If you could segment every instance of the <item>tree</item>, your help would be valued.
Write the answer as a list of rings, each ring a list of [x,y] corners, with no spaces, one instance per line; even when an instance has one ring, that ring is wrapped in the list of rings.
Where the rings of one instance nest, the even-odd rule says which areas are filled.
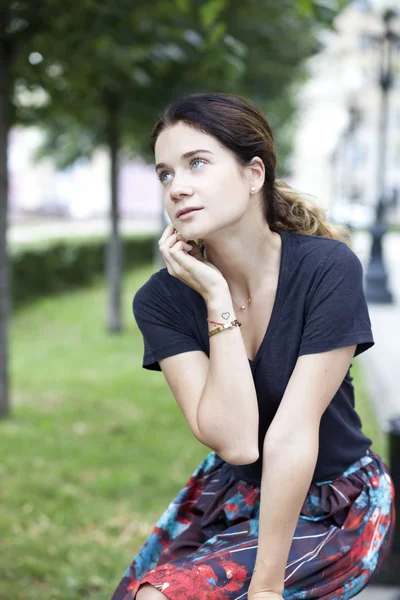
[[[9,266],[6,236],[7,232],[8,200],[7,151],[8,136],[11,125],[15,118],[12,100],[14,93],[15,78],[13,71],[14,63],[22,44],[28,44],[36,29],[43,27],[42,14],[27,2],[8,2],[0,8],[0,152],[0,418],[9,412],[8,327],[10,309]]]
[[[8,65],[10,61],[10,48],[5,44],[0,44],[0,71],[3,75],[0,79],[0,196],[1,200],[0,211],[0,416],[8,413],[8,389],[9,385],[7,368],[8,360],[8,336],[9,292],[9,280],[6,241],[7,219],[7,191],[8,187],[7,168],[7,141],[9,125],[9,90],[10,82]],[[0,19],[4,18],[0,12]],[[2,24],[0,20],[0,28]]]
[[[111,162],[111,211],[112,233],[109,244],[108,265],[109,294],[108,329],[113,332],[122,330],[120,302],[121,247],[118,234],[118,210],[117,165],[120,148],[124,147],[148,156],[148,135],[152,125],[167,101],[187,92],[224,90],[249,95],[268,110],[273,106],[278,126],[289,116],[293,108],[290,95],[285,92],[289,82],[300,75],[303,60],[318,49],[315,34],[317,22],[309,12],[302,12],[293,1],[283,0],[277,7],[266,0],[249,0],[244,4],[221,0],[197,1],[175,0],[175,9],[159,0],[155,0],[149,10],[147,3],[136,3],[133,11],[125,2],[103,3],[101,10],[96,7],[89,20],[93,24],[85,26],[86,34],[79,47],[79,54],[74,53],[75,39],[64,34],[63,54],[58,59],[58,76],[48,76],[53,54],[46,56],[46,50],[52,42],[53,32],[36,40],[37,47],[44,59],[36,69],[41,75],[43,88],[51,92],[51,102],[44,108],[41,121],[48,133],[47,150],[60,157],[60,165],[64,166],[80,155],[90,155],[97,146],[108,146]],[[67,32],[73,27],[76,15],[70,14],[67,23],[63,19],[62,28]],[[62,135],[66,130],[74,132],[72,136]]]
[[[10,298],[6,241],[7,211],[7,135],[12,123],[40,124],[46,128],[48,135],[47,149],[57,152],[60,164],[66,164],[82,154],[88,156],[99,146],[108,146],[111,159],[111,201],[112,230],[107,261],[110,293],[108,327],[111,332],[122,328],[120,313],[120,283],[121,252],[118,231],[118,190],[117,185],[118,157],[121,147],[149,156],[147,134],[162,108],[168,101],[187,92],[223,90],[250,96],[266,110],[281,98],[280,106],[286,105],[290,113],[290,98],[286,91],[289,83],[300,73],[303,60],[318,49],[315,34],[319,21],[330,23],[335,12],[308,0],[281,0],[279,6],[267,0],[248,0],[245,4],[228,0],[177,0],[166,3],[162,0],[154,0],[151,5],[143,0],[130,3],[125,0],[86,0],[66,6],[59,0],[6,0],[0,11],[0,65],[2,72],[0,83],[0,415],[8,413],[7,328]],[[26,95],[31,94],[32,102],[26,102]],[[319,10],[317,19],[312,11]]]

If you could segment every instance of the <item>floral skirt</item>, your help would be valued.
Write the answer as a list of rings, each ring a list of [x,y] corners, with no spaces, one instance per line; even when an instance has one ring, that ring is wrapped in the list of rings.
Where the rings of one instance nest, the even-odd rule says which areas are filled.
[[[198,466],[182,489],[160,517],[153,530],[129,566],[113,595],[111,600],[133,600],[142,584],[149,583],[171,600],[202,600],[247,599],[247,591],[251,581],[257,550],[260,500],[260,486],[246,482],[234,475],[231,466],[212,451]],[[390,549],[395,522],[394,487],[386,466],[381,457],[369,449],[366,455],[352,465],[337,479],[311,484],[300,513],[287,563],[283,597],[288,600],[301,599],[346,600],[359,593],[384,561]]]

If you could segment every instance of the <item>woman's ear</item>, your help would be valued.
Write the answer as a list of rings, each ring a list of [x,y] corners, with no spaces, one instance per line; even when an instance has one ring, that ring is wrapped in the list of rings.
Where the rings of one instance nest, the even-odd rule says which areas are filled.
[[[250,162],[248,169],[248,177],[252,184],[260,189],[264,185],[265,175],[265,167],[263,161],[256,155]]]

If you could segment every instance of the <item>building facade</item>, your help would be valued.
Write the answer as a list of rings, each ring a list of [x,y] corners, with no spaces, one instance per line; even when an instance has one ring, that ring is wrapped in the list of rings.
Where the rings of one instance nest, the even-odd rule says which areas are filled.
[[[386,136],[387,146],[385,170],[378,169],[380,152],[378,140],[381,115],[381,92],[379,84],[380,62],[379,44],[373,41],[373,36],[381,36],[384,28],[380,15],[373,11],[367,1],[361,0],[351,3],[336,19],[335,31],[323,33],[324,50],[309,61],[310,79],[298,96],[299,116],[292,161],[294,187],[310,194],[327,209],[329,215],[339,221],[369,224],[374,217],[374,210],[383,179],[388,205],[395,204],[397,192],[400,188],[400,50],[392,54],[393,85],[389,93],[389,99]],[[388,213],[389,222],[400,223],[400,207],[398,202]],[[392,22],[392,28],[400,34],[400,16]]]

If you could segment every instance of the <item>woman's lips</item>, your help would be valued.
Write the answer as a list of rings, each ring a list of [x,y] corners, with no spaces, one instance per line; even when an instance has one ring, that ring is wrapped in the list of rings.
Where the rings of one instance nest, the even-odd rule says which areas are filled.
[[[190,218],[193,215],[203,209],[195,209],[188,212],[184,213],[179,216],[179,220],[186,220]]]

